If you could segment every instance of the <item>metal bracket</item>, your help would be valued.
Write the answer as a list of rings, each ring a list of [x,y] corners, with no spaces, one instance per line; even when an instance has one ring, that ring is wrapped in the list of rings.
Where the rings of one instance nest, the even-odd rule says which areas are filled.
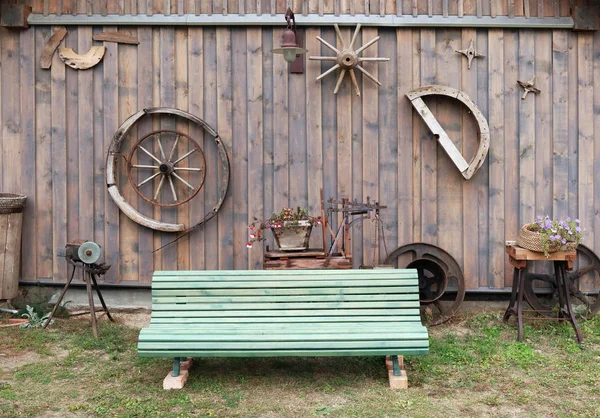
[[[391,358],[392,359],[393,371],[394,376],[401,376],[401,371],[398,359],[398,355],[392,355]]]
[[[176,377],[180,375],[180,363],[181,359],[180,357],[177,357],[173,358],[173,370],[171,374],[174,377]]]

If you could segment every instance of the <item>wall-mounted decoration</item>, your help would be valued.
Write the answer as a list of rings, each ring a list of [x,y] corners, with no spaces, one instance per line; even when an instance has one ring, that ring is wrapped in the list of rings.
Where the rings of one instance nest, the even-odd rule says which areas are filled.
[[[542,91],[534,87],[535,79],[535,75],[533,75],[527,82],[519,81],[517,81],[520,86],[524,88],[524,92],[521,98],[522,98],[524,101],[527,96],[528,93],[531,92],[535,94],[538,94]]]
[[[109,147],[105,168],[106,182],[110,196],[124,214],[137,223],[155,230],[169,232],[188,232],[199,227],[214,217],[220,208],[225,198],[229,184],[230,172],[229,159],[225,148],[217,132],[200,118],[178,109],[168,108],[152,108],[139,111],[124,121],[115,134]],[[219,173],[220,181],[218,198],[213,207],[200,222],[191,227],[184,224],[177,224],[162,222],[144,215],[132,207],[125,199],[119,190],[117,183],[117,163],[123,154],[127,154],[127,170],[129,183],[140,197],[156,206],[163,207],[178,206],[193,199],[204,184],[207,163],[204,159],[204,154],[197,141],[185,134],[176,131],[164,130],[155,131],[145,136],[135,143],[129,153],[121,152],[121,145],[133,126],[145,115],[171,115],[183,118],[198,125],[207,134],[213,137],[219,154],[220,164]],[[143,162],[141,158],[146,158],[147,162]]]
[[[49,69],[51,66],[54,53],[61,41],[63,40],[67,33],[67,31],[63,26],[56,31],[52,35],[47,42],[43,48],[40,60],[40,64],[41,68],[45,69]]]
[[[288,8],[285,17],[287,24],[287,28],[283,31],[281,40],[280,47],[271,50],[271,53],[283,55],[284,60],[290,64],[289,67],[290,73],[302,74],[304,71],[304,55],[309,51],[304,48],[304,32],[296,29],[295,17],[294,14],[290,8]]]
[[[62,61],[67,65],[74,69],[83,70],[91,68],[98,64],[104,56],[106,49],[104,46],[92,46],[89,51],[82,55],[75,53],[72,48],[60,48],[58,54]]]
[[[93,35],[93,41],[99,41],[110,42],[128,44],[139,45],[139,40],[129,35],[125,34],[121,32],[104,32]]]
[[[26,29],[30,27],[27,20],[32,10],[32,6],[21,4],[2,4],[0,7],[0,26],[9,28],[14,29]]]
[[[487,155],[489,149],[490,133],[487,121],[476,105],[465,93],[451,87],[436,85],[432,85],[419,88],[411,91],[406,94],[412,104],[447,154],[460,171],[464,178],[468,180],[476,173],[483,163]],[[477,124],[479,135],[479,147],[469,163],[467,163],[460,152],[446,133],[428,107],[420,97],[428,95],[441,95],[451,97],[458,100],[466,106],[474,117]]]
[[[476,51],[474,47],[474,42],[472,38],[469,45],[468,49],[458,50],[454,51],[464,55],[468,60],[468,69],[471,69],[472,59],[477,58],[485,57],[485,55],[480,53]]]
[[[337,56],[312,56],[308,59],[323,61],[336,61],[335,65],[315,79],[320,80],[340,67],[341,69],[334,91],[334,95],[338,92],[342,81],[346,73],[349,72],[351,78],[355,88],[357,96],[360,96],[360,90],[355,75],[354,68],[358,69],[368,78],[380,86],[382,85],[377,79],[360,65],[360,62],[369,61],[389,61],[389,58],[371,57],[359,57],[358,55],[370,46],[379,41],[380,35],[366,43],[358,49],[354,50],[354,44],[362,25],[358,24],[348,46],[344,43],[341,33],[337,24],[334,25],[341,46],[341,50],[330,44],[319,36],[316,37],[317,40],[337,54]]]

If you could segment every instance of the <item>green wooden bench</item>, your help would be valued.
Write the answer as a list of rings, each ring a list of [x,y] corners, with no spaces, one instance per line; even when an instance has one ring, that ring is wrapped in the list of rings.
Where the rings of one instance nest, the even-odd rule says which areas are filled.
[[[141,329],[138,346],[139,356],[173,358],[173,376],[179,376],[180,361],[188,357],[259,357],[282,356],[392,356],[394,374],[399,374],[398,355],[426,355],[429,349],[428,334],[420,319],[418,277],[415,269],[366,269],[359,270],[155,271],[152,283],[152,312],[150,326]]]

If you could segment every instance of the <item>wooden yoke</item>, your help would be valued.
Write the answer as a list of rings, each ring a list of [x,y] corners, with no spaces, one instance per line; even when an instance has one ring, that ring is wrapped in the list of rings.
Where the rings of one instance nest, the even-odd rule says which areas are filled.
[[[489,149],[490,133],[487,121],[476,105],[465,93],[450,87],[438,85],[430,85],[410,91],[406,94],[413,106],[427,125],[445,151],[459,170],[465,179],[469,179],[476,173],[483,163],[487,155]],[[454,98],[463,103],[471,112],[477,123],[479,134],[479,145],[477,151],[468,164],[465,159],[441,126],[421,97],[428,95],[442,95]]]

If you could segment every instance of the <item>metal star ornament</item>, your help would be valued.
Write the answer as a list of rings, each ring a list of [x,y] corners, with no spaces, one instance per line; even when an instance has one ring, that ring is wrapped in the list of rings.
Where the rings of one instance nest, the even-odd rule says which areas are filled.
[[[318,36],[315,38],[338,55],[334,56],[310,56],[309,60],[330,61],[336,61],[335,65],[316,78],[316,80],[320,80],[337,69],[341,68],[334,91],[334,95],[338,92],[342,81],[346,73],[349,73],[357,95],[360,96],[360,91],[354,70],[355,68],[362,72],[365,76],[380,86],[381,82],[361,66],[359,62],[368,61],[389,61],[391,58],[369,57],[359,57],[359,54],[370,46],[379,41],[380,37],[379,35],[354,51],[354,44],[362,25],[358,24],[347,48],[342,36],[339,28],[337,24],[334,25],[341,48],[340,50]]]
[[[468,69],[472,68],[471,67],[472,60],[475,58],[485,57],[485,55],[480,53],[476,51],[474,47],[474,42],[472,38],[471,40],[468,48],[463,50],[456,50],[454,51],[464,55],[468,60]]]
[[[526,97],[529,92],[531,92],[535,94],[538,94],[542,91],[534,87],[535,79],[535,75],[533,75],[529,81],[525,82],[521,81],[517,81],[520,86],[524,88],[524,92],[522,96],[522,100],[525,100]]]

